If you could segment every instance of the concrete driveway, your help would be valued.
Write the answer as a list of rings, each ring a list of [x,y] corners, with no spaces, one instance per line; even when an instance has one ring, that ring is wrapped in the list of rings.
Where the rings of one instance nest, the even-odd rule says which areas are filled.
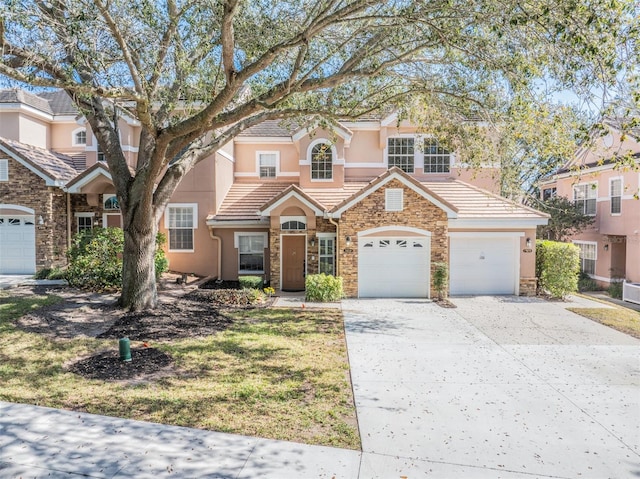
[[[640,341],[567,311],[569,304],[514,297],[454,298],[457,309],[445,309],[429,302],[417,300],[347,300],[343,302],[348,344],[363,450],[359,478],[433,477],[438,478],[625,478],[640,477]]]

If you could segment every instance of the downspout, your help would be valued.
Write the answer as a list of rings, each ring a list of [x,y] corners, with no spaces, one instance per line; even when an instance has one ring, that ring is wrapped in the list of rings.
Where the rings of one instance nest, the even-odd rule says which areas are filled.
[[[339,236],[340,238],[339,229],[339,223],[335,222],[335,220],[329,215],[331,214],[327,214],[327,217],[330,223],[333,224],[336,228],[336,277],[340,275],[340,257],[339,253],[340,249],[339,244]]]
[[[213,228],[209,228],[210,236],[212,239],[217,241],[218,248],[217,253],[217,275],[216,279],[221,281],[221,259],[222,255],[221,246],[222,246],[220,237],[213,234]]]

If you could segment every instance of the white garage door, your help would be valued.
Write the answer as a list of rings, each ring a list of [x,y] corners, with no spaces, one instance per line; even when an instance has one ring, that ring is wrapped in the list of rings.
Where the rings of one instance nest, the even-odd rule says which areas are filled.
[[[517,294],[519,274],[519,236],[484,236],[476,237],[465,236],[457,237],[452,235],[450,239],[450,295],[479,294]]]
[[[358,287],[359,297],[428,297],[429,286],[430,240],[426,237],[363,237],[359,239],[358,255]]]
[[[33,216],[24,216],[13,215],[9,216],[0,216],[0,274],[31,274],[35,273],[35,225]]]

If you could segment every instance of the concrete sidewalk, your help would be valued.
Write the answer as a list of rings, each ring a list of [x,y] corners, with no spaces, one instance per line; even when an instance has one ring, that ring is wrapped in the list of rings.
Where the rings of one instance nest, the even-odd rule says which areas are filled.
[[[43,286],[62,286],[68,283],[64,280],[38,280],[34,279],[33,275],[0,275],[0,290],[23,286],[32,286],[36,285]]]
[[[341,479],[358,477],[361,454],[356,451],[271,440],[121,419],[33,406],[0,402],[0,477],[4,479],[15,478],[69,478],[80,477],[121,479],[126,478],[259,478],[287,479],[314,478]]]

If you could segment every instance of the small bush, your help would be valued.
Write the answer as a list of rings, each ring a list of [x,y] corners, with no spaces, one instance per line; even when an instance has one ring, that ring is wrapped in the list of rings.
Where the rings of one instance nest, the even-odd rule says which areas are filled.
[[[343,286],[343,281],[341,277],[337,277],[323,273],[319,274],[307,275],[305,283],[306,293],[305,297],[306,301],[319,302],[327,302],[338,301],[344,297]]]
[[[210,302],[222,306],[234,307],[245,306],[250,306],[258,304],[264,301],[265,295],[261,290],[245,288],[246,289],[202,289],[196,290],[188,294],[189,299],[204,302]]]
[[[598,286],[595,280],[593,279],[587,274],[583,272],[580,272],[578,280],[578,291],[582,292],[587,291],[594,291],[598,289]]]
[[[563,243],[544,240],[537,242],[536,271],[541,289],[547,292],[553,297],[564,299],[569,294],[576,292],[578,289],[578,276],[580,264],[579,253],[579,249],[576,245],[569,243]]]
[[[622,299],[623,287],[623,280],[612,280],[607,290],[610,297],[618,299]]]
[[[51,268],[44,268],[38,271],[34,276],[35,279],[46,280],[55,280],[64,279],[66,273],[64,269],[57,267],[53,267]]]
[[[446,263],[438,262],[439,263],[434,263],[433,282],[434,289],[436,290],[438,295],[438,299],[443,299],[447,296],[448,276],[448,266]]]
[[[263,278],[260,276],[240,276],[239,279],[240,288],[258,289],[262,289],[263,285]]]
[[[158,281],[163,273],[167,271],[169,267],[169,262],[167,258],[164,249],[165,244],[166,246],[167,238],[164,233],[158,232],[156,238],[156,251],[154,259],[155,263],[155,269],[156,281]]]

